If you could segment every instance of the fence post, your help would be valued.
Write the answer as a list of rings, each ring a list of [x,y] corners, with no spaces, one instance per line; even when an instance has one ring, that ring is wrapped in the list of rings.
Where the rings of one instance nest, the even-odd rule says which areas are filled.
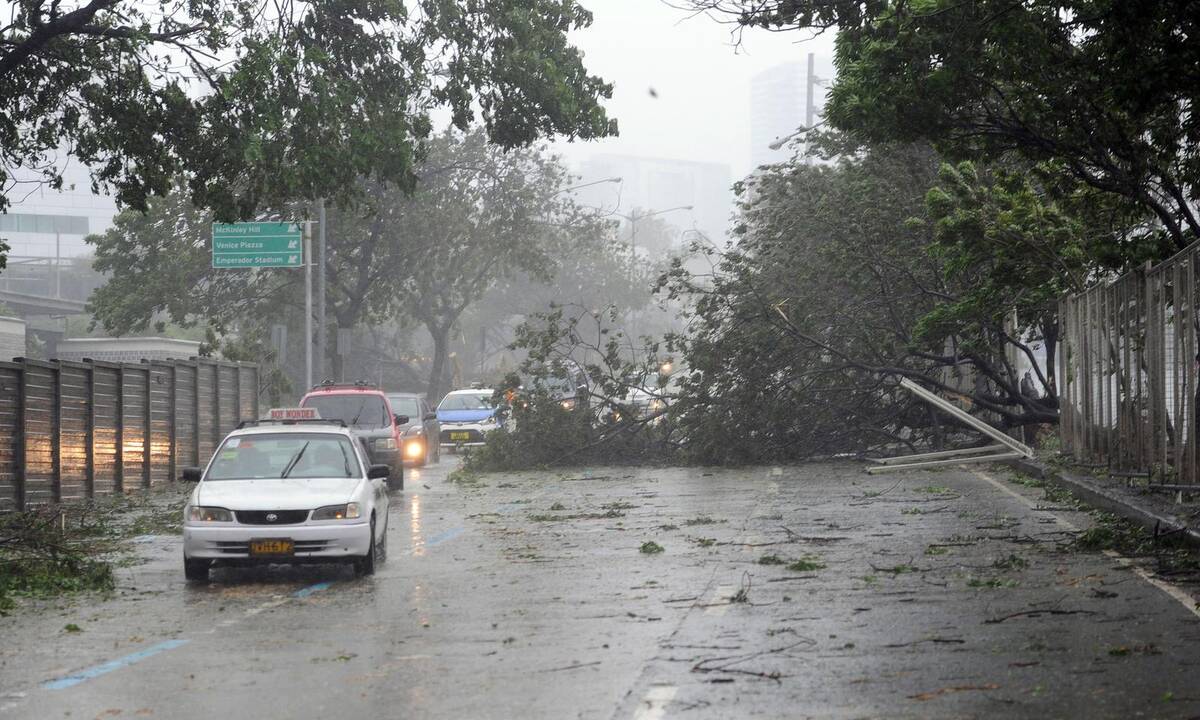
[[[62,503],[62,375],[61,366],[55,362],[51,374],[53,384],[52,401],[52,418],[53,426],[51,434],[52,438],[51,457],[52,497],[56,503]]]
[[[85,449],[85,477],[86,493],[89,498],[95,498],[95,438],[96,414],[95,369],[93,365],[88,362],[84,371],[87,388],[86,402]]]
[[[177,373],[175,364],[163,364],[163,370],[168,376],[168,440],[169,444],[168,467],[168,482],[173,483],[177,481],[178,446],[177,425]]]
[[[26,376],[25,367],[20,358],[14,358],[14,362],[21,364],[17,371],[18,377],[18,405],[16,417],[16,433],[17,441],[14,447],[16,463],[14,468],[16,508],[21,511],[27,510],[26,463],[26,447],[27,425],[26,419],[27,397]]]
[[[193,364],[194,368],[193,379],[193,401],[194,427],[193,437],[195,450],[195,461],[197,466],[203,466],[204,464],[201,454],[201,422],[200,399],[200,379],[201,365],[198,357]]]
[[[152,397],[153,375],[151,366],[146,362],[144,366],[145,374],[145,393],[143,407],[144,416],[143,447],[143,461],[142,466],[143,484],[146,489],[152,488],[152,477],[151,466],[152,460],[153,428]]]
[[[124,450],[125,432],[124,413],[125,397],[124,384],[125,374],[123,365],[118,365],[116,369],[116,384],[114,418],[115,432],[114,475],[114,492],[120,494],[125,493],[124,470]]]

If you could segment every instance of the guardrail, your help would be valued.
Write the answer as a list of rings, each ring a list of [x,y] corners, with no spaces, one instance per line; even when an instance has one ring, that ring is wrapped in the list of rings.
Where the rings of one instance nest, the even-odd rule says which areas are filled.
[[[259,417],[259,371],[257,365],[199,359],[121,364],[98,362],[39,361],[19,358],[0,364],[0,512],[142,489],[174,481],[181,467],[206,463],[222,436],[244,419]]]

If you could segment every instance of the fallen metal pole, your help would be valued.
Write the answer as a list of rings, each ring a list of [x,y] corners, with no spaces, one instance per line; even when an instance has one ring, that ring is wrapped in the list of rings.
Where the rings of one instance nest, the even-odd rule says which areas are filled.
[[[959,465],[968,463],[991,462],[1013,459],[1022,457],[1021,453],[1013,451],[998,454],[940,460],[902,464],[880,465],[867,468],[866,472],[873,475],[888,472],[952,465]],[[910,459],[908,458],[896,458],[899,459]]]
[[[934,452],[885,458],[870,458],[872,462],[883,465],[889,465],[909,461],[930,460],[991,453],[1005,449],[1006,445],[997,444],[985,446]]]
[[[1030,458],[1034,457],[1034,451],[1022,443],[1012,438],[985,422],[978,419],[942,398],[904,377],[899,384],[933,405],[997,441],[1005,445],[1025,457]]]

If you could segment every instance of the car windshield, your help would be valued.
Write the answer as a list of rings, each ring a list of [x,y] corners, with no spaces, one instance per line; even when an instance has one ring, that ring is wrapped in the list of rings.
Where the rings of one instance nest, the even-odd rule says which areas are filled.
[[[276,478],[350,478],[362,476],[361,467],[348,437],[326,433],[281,433],[277,434],[254,434],[228,438],[218,450],[204,480],[212,481]]]
[[[382,396],[369,393],[347,393],[345,394],[322,394],[310,396],[303,401],[302,406],[317,409],[322,419],[340,420],[352,427],[370,429],[391,426],[391,419],[388,415]]]
[[[419,419],[420,414],[418,401],[417,398],[406,396],[389,396],[389,401],[394,414],[407,416],[411,419]]]
[[[438,411],[457,410],[469,410],[494,409],[491,392],[452,394],[445,396],[438,407]]]

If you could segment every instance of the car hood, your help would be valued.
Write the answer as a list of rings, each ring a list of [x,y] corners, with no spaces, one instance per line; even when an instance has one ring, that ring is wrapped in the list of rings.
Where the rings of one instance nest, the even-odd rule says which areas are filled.
[[[475,422],[479,422],[491,417],[495,414],[497,409],[494,408],[490,409],[454,410],[439,410],[437,413],[439,422],[455,422],[460,423]]]
[[[363,480],[356,478],[327,478],[309,479],[288,478],[272,479],[202,481],[195,492],[195,504],[203,506],[214,506],[234,510],[258,510],[313,509],[321,506],[342,504],[351,501]]]

